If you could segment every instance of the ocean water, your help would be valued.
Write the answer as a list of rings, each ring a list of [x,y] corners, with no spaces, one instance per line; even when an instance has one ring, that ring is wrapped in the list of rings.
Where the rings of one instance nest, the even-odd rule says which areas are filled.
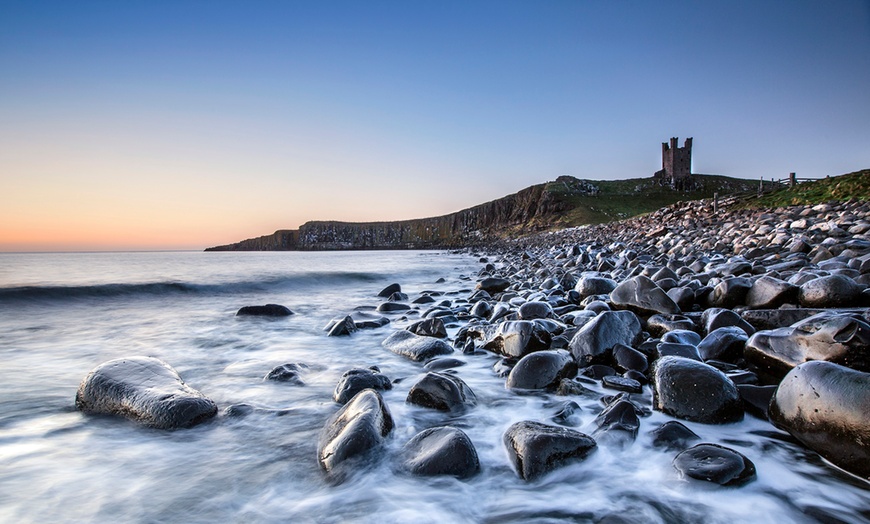
[[[657,412],[643,419],[638,439],[624,446],[603,443],[586,460],[561,468],[531,483],[520,480],[510,467],[501,439],[506,428],[519,420],[547,421],[569,397],[509,393],[491,368],[498,358],[492,355],[453,355],[467,363],[456,371],[478,396],[478,405],[462,415],[447,415],[405,403],[408,390],[424,373],[421,365],[385,350],[380,343],[391,331],[419,318],[394,315],[389,326],[328,338],[322,328],[333,317],[349,313],[354,307],[378,305],[377,291],[396,281],[412,299],[425,290],[443,291],[453,301],[469,296],[479,264],[472,256],[437,252],[251,253],[184,253],[0,254],[0,521],[7,522],[612,522],[867,522],[870,517],[869,485],[830,466],[764,422],[748,416],[742,423],[719,426],[685,423],[704,439],[739,450],[757,465],[758,479],[740,488],[725,488],[681,480],[671,464],[674,454],[652,448],[647,433],[669,418]],[[109,359],[135,355],[155,356],[171,364],[191,386],[213,399],[221,410],[217,418],[193,428],[168,432],[145,428],[120,418],[82,415],[73,407],[76,388],[90,370]],[[331,394],[341,374],[352,367],[377,365],[397,384],[383,395],[397,425],[381,451],[341,484],[330,481],[319,468],[316,457],[317,438],[327,418],[338,409]],[[469,479],[413,477],[402,472],[395,458],[406,441],[425,428],[447,424],[464,429],[478,449],[482,472]],[[303,387],[262,380],[271,368],[290,361],[308,364]],[[238,318],[234,314],[242,305],[283,303],[296,313],[285,319]],[[575,417],[575,429],[591,434],[600,405],[597,395],[570,397],[582,407]],[[245,417],[227,417],[221,411],[241,402],[260,408]],[[650,403],[648,388],[636,400]]]

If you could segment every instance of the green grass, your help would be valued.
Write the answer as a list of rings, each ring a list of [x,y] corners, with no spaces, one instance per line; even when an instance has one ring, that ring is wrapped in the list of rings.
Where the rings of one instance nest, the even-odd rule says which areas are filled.
[[[766,208],[783,207],[791,205],[815,205],[823,203],[845,201],[854,199],[866,201],[870,199],[870,169],[866,169],[847,174],[814,181],[800,183],[791,188],[785,188],[766,194],[759,198],[745,202],[740,206],[746,208]]]

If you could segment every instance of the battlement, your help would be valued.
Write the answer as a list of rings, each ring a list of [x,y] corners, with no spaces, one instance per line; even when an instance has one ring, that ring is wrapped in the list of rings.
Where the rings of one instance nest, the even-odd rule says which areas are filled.
[[[672,137],[669,142],[662,143],[662,170],[658,171],[655,176],[664,180],[673,186],[683,186],[685,179],[691,176],[692,172],[692,137],[686,138],[683,148],[678,146],[678,137]]]

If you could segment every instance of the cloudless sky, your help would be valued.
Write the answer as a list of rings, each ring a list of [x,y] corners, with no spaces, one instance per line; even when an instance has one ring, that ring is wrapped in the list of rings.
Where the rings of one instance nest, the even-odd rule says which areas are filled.
[[[308,220],[376,221],[441,215],[500,197],[565,174],[588,179],[646,178],[661,167],[661,141],[694,136],[694,171],[746,178],[835,175],[870,167],[870,1],[629,2],[625,1],[393,1],[168,1],[0,1],[0,247],[1,251],[202,248],[296,227]]]

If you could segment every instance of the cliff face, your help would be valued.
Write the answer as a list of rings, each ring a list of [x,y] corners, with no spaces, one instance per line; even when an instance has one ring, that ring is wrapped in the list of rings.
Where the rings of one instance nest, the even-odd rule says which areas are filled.
[[[411,249],[444,248],[464,246],[503,236],[506,230],[519,228],[528,231],[549,223],[551,218],[565,210],[565,204],[555,199],[550,191],[545,190],[547,184],[539,184],[502,198],[444,216],[391,222],[352,223],[328,221],[314,221],[305,223],[297,230],[280,230],[271,235],[245,240],[238,243],[208,248],[207,251],[289,250]]]

